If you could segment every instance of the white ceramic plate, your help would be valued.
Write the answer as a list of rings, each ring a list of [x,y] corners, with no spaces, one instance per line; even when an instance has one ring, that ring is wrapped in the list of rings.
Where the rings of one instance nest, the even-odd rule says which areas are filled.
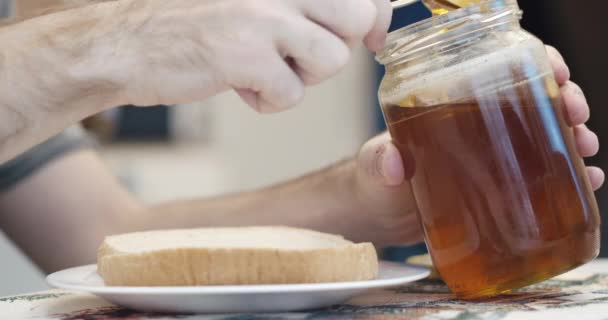
[[[379,275],[377,280],[336,283],[281,285],[200,286],[192,287],[117,287],[105,286],[103,281],[96,271],[96,265],[91,265],[68,269],[48,275],[47,280],[50,285],[57,288],[90,292],[118,305],[141,311],[192,313],[233,313],[256,312],[281,312],[321,308],[341,303],[367,290],[401,285],[425,278],[430,274],[428,270],[390,262],[380,262]]]

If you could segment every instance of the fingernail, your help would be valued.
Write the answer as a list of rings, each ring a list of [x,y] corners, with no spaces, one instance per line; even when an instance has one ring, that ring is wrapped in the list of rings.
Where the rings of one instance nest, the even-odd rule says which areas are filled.
[[[383,175],[387,181],[388,182],[393,182],[398,169],[396,168],[397,164],[391,158],[391,157],[386,156],[386,152],[383,156],[382,161],[382,171]]]
[[[376,43],[376,52],[378,52],[384,49],[386,42],[387,35],[385,33],[383,36],[379,37]]]
[[[242,98],[242,100],[252,108],[257,111],[259,111],[258,98],[257,93],[251,90],[247,89],[236,89],[237,94]]]
[[[380,173],[383,177],[388,185],[396,185],[400,184],[402,179],[401,168],[402,165],[398,157],[391,157],[387,151],[387,146],[383,146],[383,151],[380,157],[379,164],[380,162]]]
[[[582,97],[585,97],[585,95],[583,91],[578,85],[574,85],[573,87],[574,91],[574,93]]]
[[[385,166],[385,161],[386,147],[385,145],[381,145],[376,151],[376,159],[377,159],[375,163],[376,168],[375,168],[377,173],[381,176],[385,178],[386,178],[384,166]]]

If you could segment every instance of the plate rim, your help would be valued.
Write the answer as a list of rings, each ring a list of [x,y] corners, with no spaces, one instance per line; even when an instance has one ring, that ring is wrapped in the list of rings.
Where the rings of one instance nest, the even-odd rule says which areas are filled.
[[[81,291],[96,294],[105,294],[122,295],[131,294],[164,295],[168,294],[175,295],[180,295],[203,294],[209,295],[236,294],[253,294],[306,292],[347,290],[370,289],[395,286],[413,282],[427,278],[431,272],[429,269],[403,263],[384,261],[379,261],[379,268],[383,268],[395,267],[412,269],[418,271],[418,273],[405,277],[404,276],[386,279],[377,279],[360,281],[321,283],[291,284],[234,285],[217,286],[139,286],[135,287],[119,286],[93,286],[74,284],[67,284],[58,280],[57,277],[63,273],[70,272],[81,269],[89,269],[96,272],[97,265],[93,264],[70,268],[62,270],[49,274],[46,278],[46,282],[54,288]]]

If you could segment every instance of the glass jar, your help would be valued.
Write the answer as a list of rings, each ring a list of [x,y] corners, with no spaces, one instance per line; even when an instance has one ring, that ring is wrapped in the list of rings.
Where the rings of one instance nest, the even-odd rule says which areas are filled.
[[[553,277],[590,261],[598,255],[600,241],[598,208],[582,159],[577,152],[573,131],[567,124],[559,90],[543,43],[520,27],[521,12],[515,0],[490,0],[423,21],[390,34],[385,49],[376,57],[387,69],[380,88],[379,96],[386,122],[395,144],[401,153],[417,206],[427,245],[435,267],[452,291],[461,298],[470,299],[492,296]]]

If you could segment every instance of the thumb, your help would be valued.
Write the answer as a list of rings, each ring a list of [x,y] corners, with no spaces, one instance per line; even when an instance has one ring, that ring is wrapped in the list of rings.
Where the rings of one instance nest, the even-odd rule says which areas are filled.
[[[371,51],[376,52],[380,51],[384,47],[388,29],[391,23],[393,11],[390,1],[384,0],[373,0],[377,8],[377,18],[375,24],[373,28],[365,38],[364,41],[365,44]]]
[[[358,157],[358,175],[367,180],[375,182],[386,186],[393,187],[403,184],[405,179],[405,172],[401,155],[396,147],[391,141],[389,133],[384,133],[368,141],[362,148]]]

